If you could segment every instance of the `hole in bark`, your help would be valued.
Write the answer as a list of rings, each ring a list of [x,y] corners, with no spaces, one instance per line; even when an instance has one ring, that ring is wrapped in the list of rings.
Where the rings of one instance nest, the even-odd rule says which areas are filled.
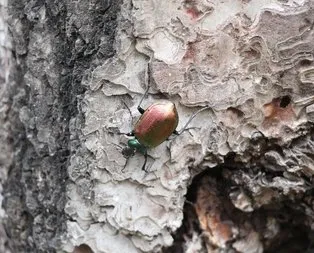
[[[193,181],[188,190],[184,207],[184,216],[181,227],[173,234],[174,242],[171,247],[165,248],[160,252],[164,253],[207,252],[207,248],[224,249],[234,249],[234,247],[240,247],[240,252],[247,252],[245,247],[248,243],[253,247],[259,248],[262,244],[265,253],[288,253],[307,252],[310,248],[313,235],[307,222],[307,218],[303,210],[297,208],[298,202],[302,202],[302,195],[289,199],[288,196],[269,199],[268,203],[261,206],[254,206],[254,199],[258,199],[250,189],[252,189],[252,184],[258,187],[260,171],[266,173],[269,178],[264,182],[271,182],[273,178],[277,176],[263,167],[254,169],[246,167],[245,164],[234,163],[234,153],[228,154],[224,164],[206,170],[194,177]],[[274,193],[272,189],[267,191],[266,187],[261,193],[265,197]],[[242,237],[237,234],[236,230],[243,231],[246,236]],[[246,201],[250,205],[247,209],[243,209]],[[230,194],[234,193],[234,199]]]
[[[268,83],[269,82],[267,78],[266,77],[262,77],[261,81],[260,82],[261,86],[266,86]]]
[[[277,236],[268,246],[265,250],[265,253],[298,253],[302,252],[306,253],[308,252],[312,252],[314,251],[309,251],[312,246],[311,243],[310,232],[309,229],[303,226],[297,226],[282,224],[281,227],[281,233],[277,235]]]
[[[93,253],[92,249],[86,244],[82,244],[80,245],[75,247],[72,253]]]
[[[288,96],[283,96],[281,99],[280,103],[280,107],[282,108],[286,108],[290,103],[291,102],[291,98]]]
[[[225,157],[224,159],[225,163],[229,164],[234,163],[236,157],[236,153],[232,152],[229,152]]]
[[[233,107],[229,107],[227,110],[227,112],[231,113],[235,115],[239,118],[241,118],[245,115],[242,111],[238,109]]]
[[[307,59],[303,59],[305,60],[301,60],[300,63],[301,66],[307,66],[311,65],[312,61],[311,61]]]

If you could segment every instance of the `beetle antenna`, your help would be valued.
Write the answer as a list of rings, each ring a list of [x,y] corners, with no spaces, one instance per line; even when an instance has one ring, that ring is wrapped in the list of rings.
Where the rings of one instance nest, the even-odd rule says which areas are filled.
[[[196,115],[205,110],[209,108],[209,106],[205,106],[205,107],[200,109],[191,115],[189,119],[183,128],[178,132],[177,131],[177,135],[179,135],[183,133],[187,128],[187,127],[189,124],[193,119]]]

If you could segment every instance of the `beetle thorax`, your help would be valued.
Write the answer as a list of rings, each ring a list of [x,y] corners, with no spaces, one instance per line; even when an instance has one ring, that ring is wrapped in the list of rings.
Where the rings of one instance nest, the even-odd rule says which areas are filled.
[[[139,142],[135,137],[134,139],[130,139],[128,142],[128,147],[129,149],[133,149],[135,151],[133,152],[138,151],[139,151],[139,152],[144,154],[146,151],[146,147]]]

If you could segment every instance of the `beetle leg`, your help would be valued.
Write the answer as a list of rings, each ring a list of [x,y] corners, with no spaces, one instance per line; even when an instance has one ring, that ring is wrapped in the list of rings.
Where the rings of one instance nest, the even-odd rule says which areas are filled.
[[[137,110],[142,114],[143,114],[145,110],[141,107],[141,105],[144,99],[147,95],[149,90],[149,85],[147,85],[147,88],[139,103],[138,107],[137,105]]]
[[[179,133],[176,129],[172,134],[176,136],[172,138],[167,137],[169,138],[166,139],[167,141],[172,140],[174,139],[185,131],[192,129],[201,129],[198,127],[188,127],[190,128],[185,127],[184,129],[180,130],[180,131]],[[192,135],[190,132],[189,134],[192,136]]]
[[[144,156],[145,160],[143,166],[142,165],[142,170],[145,170],[143,171],[148,172],[145,167],[146,167],[147,160],[148,156],[146,151],[144,154]]]
[[[128,160],[127,158],[124,166],[122,170],[121,171],[123,174],[124,172],[128,162]]]
[[[130,136],[130,137],[134,136],[134,132],[133,131],[125,134],[126,136]]]
[[[174,130],[172,134],[173,134],[177,136],[180,134],[177,130]],[[169,136],[166,140],[168,141],[175,138],[175,137],[170,139]]]
[[[145,110],[139,106],[138,105],[137,110],[142,114],[143,114]]]
[[[141,107],[141,105],[144,99],[147,95],[150,87],[151,77],[151,72],[150,63],[148,63],[147,72],[146,70],[145,79],[145,83],[147,87],[144,94],[141,99],[137,108],[140,113],[143,114],[145,110]]]
[[[174,134],[179,135],[187,129],[187,127],[194,117],[201,112],[209,108],[209,106],[205,106],[207,107],[202,108],[191,115],[189,119],[183,128],[178,132],[177,133],[179,134],[174,133]]]

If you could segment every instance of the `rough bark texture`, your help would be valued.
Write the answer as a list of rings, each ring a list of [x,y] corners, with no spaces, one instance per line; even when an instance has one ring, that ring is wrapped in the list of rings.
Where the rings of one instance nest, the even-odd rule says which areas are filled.
[[[75,1],[13,0],[8,3],[0,0],[0,13],[8,13],[0,17],[0,176],[0,201],[2,201],[0,235],[0,252],[51,252],[60,251],[81,253],[90,251],[89,247],[95,252],[231,252],[255,253],[266,252],[312,252],[314,208],[312,180],[314,168],[314,86],[314,29],[314,2],[310,0],[224,1],[165,0]],[[190,125],[191,129],[149,151],[148,173],[141,170],[144,159],[139,153],[126,161],[121,152],[128,139],[121,134],[132,131],[132,125],[139,116],[137,105],[146,87],[148,61],[151,67],[151,87],[149,95],[143,104],[144,108],[159,99],[169,99],[177,105],[180,130],[193,112],[204,106],[209,107],[194,118]],[[12,35],[8,39],[8,26]]]
[[[0,87],[3,92],[1,103],[5,104],[2,111],[4,122],[9,125],[3,132],[9,131],[9,147],[14,150],[12,162],[3,164],[2,171],[9,171],[7,180],[3,184],[3,206],[7,216],[5,223],[12,252],[54,252],[56,248],[60,248],[62,236],[66,235],[66,221],[73,218],[65,216],[64,208],[66,201],[66,187],[68,183],[68,175],[67,170],[70,158],[80,144],[76,135],[76,128],[83,116],[78,116],[77,106],[80,99],[79,95],[84,93],[81,79],[90,72],[89,68],[114,54],[113,45],[114,34],[116,25],[116,17],[119,7],[119,2],[89,1],[17,1],[9,1],[8,11],[9,17],[7,21],[10,27],[13,42],[12,55],[8,61],[11,63],[10,76],[5,79],[5,85]],[[4,152],[2,161],[6,161],[11,154],[10,149]]]
[[[12,63],[12,55],[11,53],[12,47],[8,32],[8,27],[6,22],[7,14],[6,10],[7,2],[2,0],[0,3],[0,203],[4,202],[3,201],[3,185],[7,178],[7,173],[13,158],[12,145],[10,145],[10,136],[9,131],[10,125],[6,118],[7,112],[9,108],[8,104],[9,98],[8,92],[10,67]],[[8,238],[6,234],[5,229],[2,222],[5,215],[5,211],[0,205],[0,252],[9,253],[11,252],[8,247]]]

